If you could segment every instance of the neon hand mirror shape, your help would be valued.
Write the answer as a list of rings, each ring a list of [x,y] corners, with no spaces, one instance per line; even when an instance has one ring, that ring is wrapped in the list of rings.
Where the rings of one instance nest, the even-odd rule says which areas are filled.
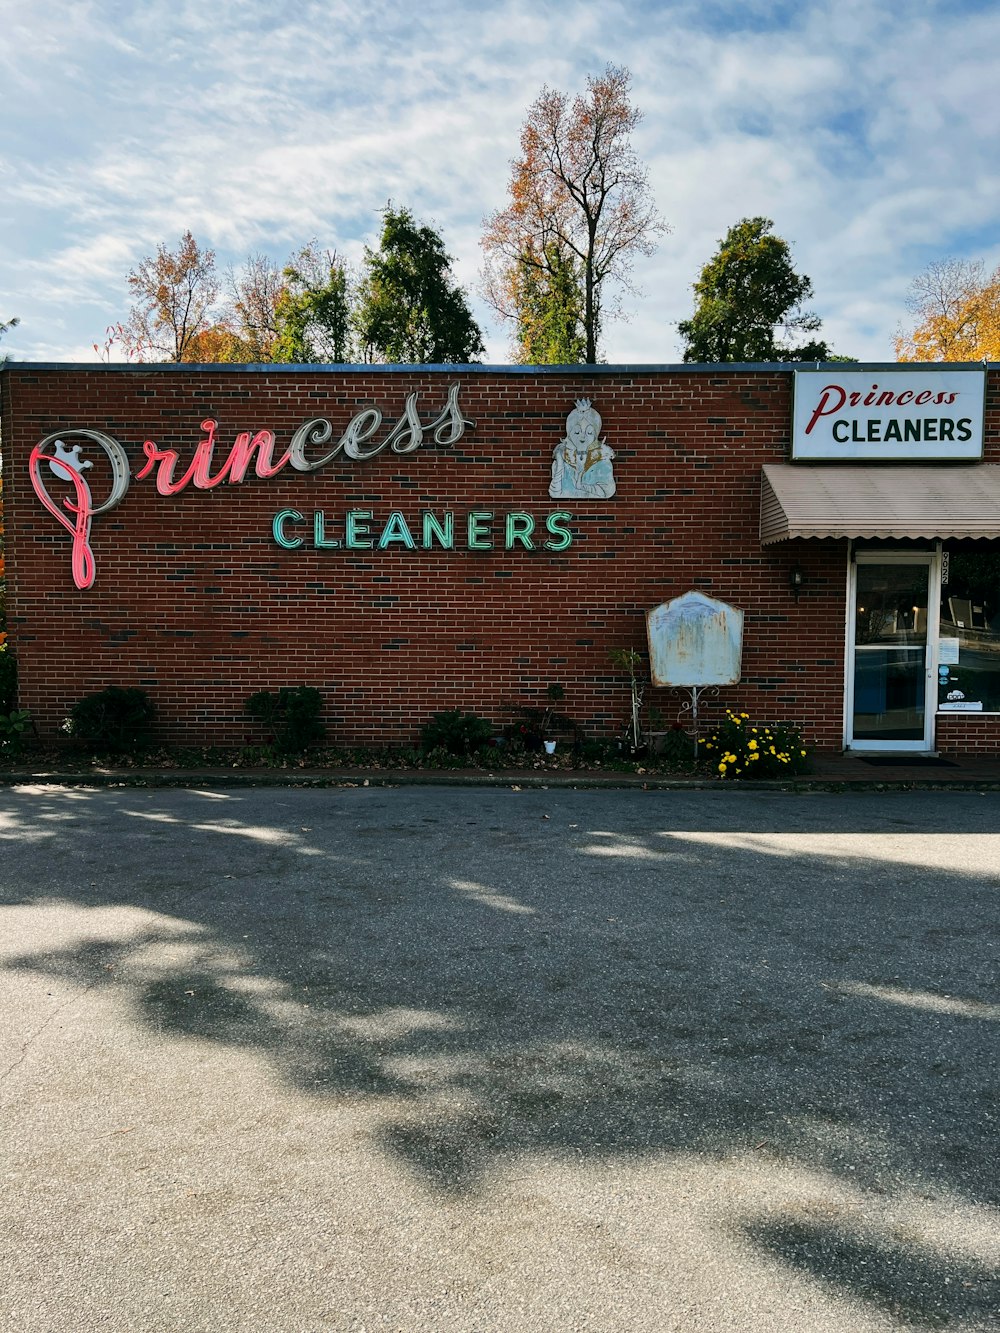
[[[116,506],[127,492],[130,478],[128,459],[123,447],[109,436],[94,430],[75,428],[48,435],[33,448],[29,461],[29,473],[33,489],[44,507],[70,534],[72,539],[72,573],[75,584],[81,591],[92,586],[95,575],[95,563],[90,541],[92,518]],[[63,436],[80,436],[101,448],[110,465],[112,481],[109,495],[102,504],[96,506],[83,471],[93,466],[92,461],[81,458],[82,444],[67,445]],[[48,491],[42,463],[47,463],[49,472],[71,487],[72,494],[63,498],[61,506]]]

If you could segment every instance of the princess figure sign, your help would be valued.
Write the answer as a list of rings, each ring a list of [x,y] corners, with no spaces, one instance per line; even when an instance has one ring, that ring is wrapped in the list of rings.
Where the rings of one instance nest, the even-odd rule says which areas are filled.
[[[606,499],[614,495],[616,488],[612,465],[615,455],[606,442],[599,438],[602,422],[600,415],[587,399],[580,399],[567,418],[567,434],[556,448],[553,460],[549,493],[554,498]]]

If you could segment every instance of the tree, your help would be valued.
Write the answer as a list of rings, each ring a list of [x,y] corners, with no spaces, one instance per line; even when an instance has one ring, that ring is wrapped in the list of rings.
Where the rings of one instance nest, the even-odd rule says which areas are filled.
[[[187,363],[211,364],[216,363],[245,364],[271,360],[267,357],[255,354],[255,349],[243,339],[228,320],[222,320],[199,330],[188,340],[182,360]]]
[[[0,338],[10,329],[14,327],[19,323],[19,319],[16,316],[7,321],[0,321]]]
[[[627,69],[608,64],[603,76],[587,78],[587,96],[573,98],[546,86],[529,109],[520,135],[521,156],[512,162],[508,206],[486,218],[482,245],[486,255],[485,294],[496,310],[506,318],[520,319],[519,296],[525,289],[518,273],[526,264],[552,285],[553,300],[566,276],[569,256],[576,265],[586,363],[597,362],[599,336],[606,308],[605,284],[615,280],[629,290],[633,257],[653,253],[656,236],[669,230],[654,208],[645,171],[631,147],[631,133],[641,121],[641,113],[629,101],[631,77]]]
[[[282,362],[323,362],[343,364],[351,360],[352,348],[351,282],[346,266],[334,251],[319,252],[314,241],[300,250],[283,270],[283,286],[275,305],[274,315],[276,335],[271,348],[271,360]]]
[[[693,318],[677,325],[685,343],[684,360],[688,362],[740,362],[828,360],[831,352],[826,342],[815,340],[796,346],[791,344],[794,338],[819,331],[821,320],[801,306],[813,293],[810,279],[793,271],[789,244],[772,233],[773,221],[763,217],[745,218],[729,229],[715,256],[704,266],[694,288],[697,299]]]
[[[4,542],[5,529],[2,490],[2,476],[0,476],[0,653],[5,652],[7,639],[5,565]],[[5,674],[0,668],[0,682]],[[9,323],[3,327],[9,327]]]
[[[899,331],[895,341],[895,354],[899,361],[945,361],[1000,360],[1000,266],[987,275],[982,260],[966,261],[953,258],[933,263],[911,283],[906,304],[917,320],[911,332]]]
[[[556,241],[551,241],[540,263],[531,242],[516,264],[509,269],[509,290],[510,306],[515,321],[514,360],[522,364],[571,364],[583,362],[586,355],[586,346],[581,275],[582,267],[574,255],[563,250]]]
[[[228,275],[230,306],[225,323],[232,331],[240,347],[240,355],[236,357],[224,356],[224,360],[235,359],[250,363],[265,363],[272,360],[272,350],[278,335],[277,306],[285,287],[285,275],[264,253],[250,254],[240,271],[230,268]]]
[[[432,227],[418,225],[408,209],[385,208],[379,251],[366,247],[364,271],[354,315],[354,324],[365,360],[410,363],[466,363],[484,354],[482,337],[463,292],[450,272],[451,258],[446,252],[440,236]]]
[[[176,252],[171,252],[161,242],[155,256],[144,257],[137,268],[128,274],[128,286],[136,302],[129,314],[125,329],[125,349],[141,349],[141,355],[152,353],[170,361],[180,362],[193,359],[192,342],[211,324],[210,311],[218,293],[213,251],[200,249],[189,229],[184,234]]]

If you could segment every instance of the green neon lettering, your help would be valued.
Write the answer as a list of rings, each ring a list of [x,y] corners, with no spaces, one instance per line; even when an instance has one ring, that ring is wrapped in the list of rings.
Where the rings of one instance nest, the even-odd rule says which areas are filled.
[[[444,511],[441,523],[432,511],[424,511],[422,515],[422,549],[430,549],[435,541],[444,549],[454,549],[454,515],[452,511]]]
[[[474,511],[469,513],[467,523],[467,546],[469,550],[488,550],[493,548],[493,537],[489,526],[493,518],[493,511]]]
[[[275,513],[272,525],[272,532],[275,542],[285,549],[291,550],[300,547],[303,543],[302,536],[290,537],[284,532],[285,524],[289,522],[305,522],[303,515],[299,511],[292,509],[285,509]]]
[[[373,543],[368,524],[373,516],[372,511],[352,510],[347,512],[345,531],[345,546],[349,549],[372,549]]]
[[[410,550],[415,549],[415,543],[402,513],[394,510],[390,515],[383,529],[378,541],[378,549],[383,550],[391,544],[396,542],[400,543]]]
[[[505,550],[511,550],[516,542],[520,542],[525,549],[534,550],[534,544],[531,539],[535,524],[534,518],[530,514],[520,511],[516,511],[507,514],[505,521]]]
[[[548,540],[544,543],[545,549],[555,552],[564,550],[571,545],[573,538],[572,532],[563,525],[572,520],[572,514],[565,511],[556,511],[548,516],[546,520],[546,528],[554,540]]]
[[[315,511],[313,522],[313,544],[316,549],[339,549],[342,542],[338,539],[328,539],[325,535],[325,516],[323,511]]]

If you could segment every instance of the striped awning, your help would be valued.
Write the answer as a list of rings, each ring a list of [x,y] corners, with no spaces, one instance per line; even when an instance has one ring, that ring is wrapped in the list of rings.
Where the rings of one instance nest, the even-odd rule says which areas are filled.
[[[1000,538],[1000,465],[950,466],[892,466],[848,465],[814,466],[769,463],[762,468],[760,533],[763,545],[794,538]]]

